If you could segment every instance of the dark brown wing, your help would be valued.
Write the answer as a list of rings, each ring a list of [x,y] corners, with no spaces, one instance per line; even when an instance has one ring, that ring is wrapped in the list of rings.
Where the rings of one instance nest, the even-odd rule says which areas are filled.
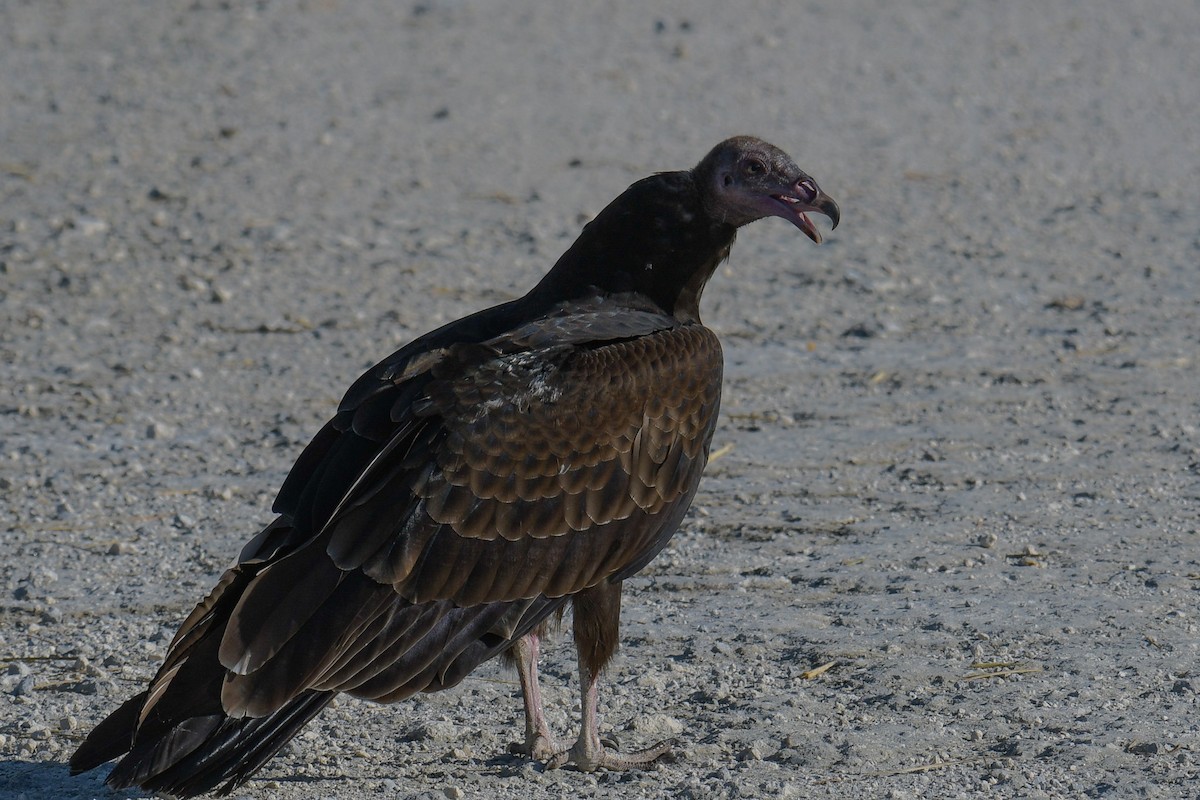
[[[512,330],[466,341],[433,336],[398,354],[353,387],[335,420],[320,433],[293,469],[276,505],[283,514],[247,545],[238,562],[185,621],[152,685],[98,728],[71,760],[76,772],[128,751],[109,783],[189,794],[236,784],[255,771],[339,690],[382,702],[455,684],[483,661],[502,651],[583,588],[634,573],[661,549],[687,510],[704,466],[719,404],[721,354],[715,335],[698,325],[683,325],[651,308],[600,298],[565,305]],[[490,324],[467,318],[476,333]]]
[[[642,566],[665,544],[690,500],[703,470],[719,401],[721,358],[716,337],[700,325],[681,325],[658,314],[617,314],[607,310],[552,317],[478,344],[455,344],[416,359],[397,374],[395,394],[408,402],[394,423],[395,432],[360,471],[315,538],[262,569],[242,593],[221,643],[220,660],[233,673],[226,679],[222,700],[229,713],[268,714],[304,688],[345,691],[376,699],[393,699],[461,675],[509,644],[575,592]],[[348,436],[361,427],[351,416]]]

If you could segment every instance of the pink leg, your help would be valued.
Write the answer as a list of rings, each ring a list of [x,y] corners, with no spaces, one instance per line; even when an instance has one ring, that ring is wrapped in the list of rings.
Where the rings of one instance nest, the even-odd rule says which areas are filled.
[[[553,738],[546,720],[537,671],[541,640],[535,631],[520,638],[513,648],[523,697],[526,725],[525,742],[512,745],[509,751],[522,753],[540,761],[548,760],[565,747]]]
[[[592,674],[581,655],[579,666],[582,700],[581,728],[579,738],[571,748],[560,752],[547,762],[547,767],[554,768],[571,765],[582,771],[589,772],[599,769],[620,770],[646,767],[668,753],[671,746],[671,741],[662,741],[646,749],[624,755],[606,750],[600,739],[598,727],[598,675]]]

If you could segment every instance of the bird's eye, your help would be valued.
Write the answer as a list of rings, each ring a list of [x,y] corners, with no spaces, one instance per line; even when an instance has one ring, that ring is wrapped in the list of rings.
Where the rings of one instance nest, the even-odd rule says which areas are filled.
[[[766,164],[762,161],[758,159],[750,159],[745,163],[744,170],[746,174],[753,176],[760,176],[766,174],[767,170]]]

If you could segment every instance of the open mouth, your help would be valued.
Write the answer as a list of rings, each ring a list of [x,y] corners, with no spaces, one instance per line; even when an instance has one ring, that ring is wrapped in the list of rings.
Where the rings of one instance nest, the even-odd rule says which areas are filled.
[[[815,243],[820,244],[822,240],[821,235],[811,220],[805,212],[812,210],[819,210],[810,205],[808,201],[788,195],[779,194],[770,196],[784,211],[778,215],[789,220]]]
[[[773,214],[790,221],[815,243],[821,244],[822,236],[806,212],[814,212],[827,216],[835,229],[840,221],[840,211],[836,202],[821,191],[811,179],[805,178],[788,187],[788,191],[769,195]]]

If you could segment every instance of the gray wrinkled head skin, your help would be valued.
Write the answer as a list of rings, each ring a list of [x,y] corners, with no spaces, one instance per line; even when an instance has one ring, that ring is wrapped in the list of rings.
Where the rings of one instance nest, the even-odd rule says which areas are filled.
[[[704,193],[707,209],[713,218],[739,227],[765,217],[776,216],[788,220],[815,242],[820,243],[822,237],[806,213],[816,212],[827,216],[835,229],[841,216],[836,202],[822,192],[813,179],[796,165],[789,155],[774,145],[751,136],[738,136],[726,140],[715,147],[693,171],[697,183]]]

